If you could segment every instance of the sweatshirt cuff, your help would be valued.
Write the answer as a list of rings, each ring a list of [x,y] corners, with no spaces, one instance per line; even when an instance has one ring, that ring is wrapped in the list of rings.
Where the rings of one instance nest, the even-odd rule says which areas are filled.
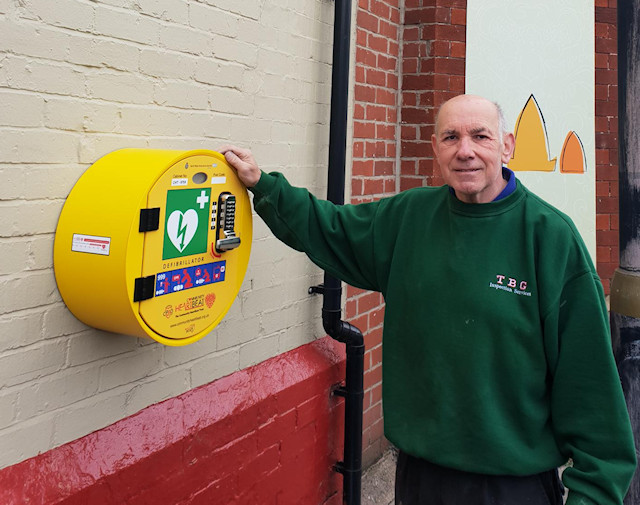
[[[273,174],[269,174],[265,172],[261,172],[261,176],[259,180],[254,187],[248,188],[254,195],[258,197],[263,196],[269,193],[274,187],[276,185],[277,179]]]

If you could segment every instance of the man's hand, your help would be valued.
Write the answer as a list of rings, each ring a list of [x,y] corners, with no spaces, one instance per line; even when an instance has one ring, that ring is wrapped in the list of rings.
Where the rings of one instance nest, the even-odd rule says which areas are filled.
[[[261,172],[250,150],[237,147],[233,145],[225,145],[219,149],[219,152],[224,155],[226,160],[236,171],[239,178],[246,187],[252,187],[256,185],[261,176]]]

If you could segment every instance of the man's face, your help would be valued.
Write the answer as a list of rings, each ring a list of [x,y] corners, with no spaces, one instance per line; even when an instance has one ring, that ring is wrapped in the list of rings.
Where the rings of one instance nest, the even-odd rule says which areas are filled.
[[[458,199],[467,203],[488,203],[500,194],[506,183],[502,177],[502,165],[510,160],[514,146],[514,138],[511,133],[500,136],[498,112],[496,106],[484,98],[468,95],[461,95],[446,102],[441,108],[436,126],[436,131],[432,138],[432,143],[445,183],[453,189]]]

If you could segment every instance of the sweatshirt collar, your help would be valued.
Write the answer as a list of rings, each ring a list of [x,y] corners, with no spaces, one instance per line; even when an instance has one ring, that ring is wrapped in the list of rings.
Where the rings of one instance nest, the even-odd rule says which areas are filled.
[[[510,169],[507,174],[509,178],[507,185],[499,196],[491,202],[482,204],[474,203],[466,203],[458,199],[449,187],[448,203],[450,210],[457,214],[466,215],[472,217],[488,216],[500,214],[507,211],[519,203],[525,195],[525,189]]]
[[[503,179],[507,181],[507,185],[503,189],[501,192],[492,202],[495,202],[504,198],[508,196],[515,191],[517,185],[516,182],[516,178],[514,172],[506,167],[502,166],[502,175]],[[449,192],[457,199],[455,192],[453,188],[449,187]]]

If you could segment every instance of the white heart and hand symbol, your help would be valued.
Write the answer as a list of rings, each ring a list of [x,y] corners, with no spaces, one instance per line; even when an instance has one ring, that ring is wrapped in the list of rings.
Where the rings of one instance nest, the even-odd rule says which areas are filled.
[[[190,209],[183,213],[178,210],[173,211],[170,215],[167,221],[167,233],[174,246],[182,253],[184,250],[193,238],[198,228],[198,215],[196,211],[192,209]]]

